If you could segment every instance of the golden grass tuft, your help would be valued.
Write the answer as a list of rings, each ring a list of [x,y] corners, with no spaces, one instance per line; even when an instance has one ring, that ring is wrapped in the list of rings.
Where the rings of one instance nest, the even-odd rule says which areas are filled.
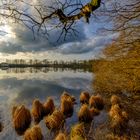
[[[43,118],[44,112],[44,108],[42,103],[37,99],[36,98],[33,102],[31,112],[33,117],[36,124],[40,122]]]
[[[80,109],[78,113],[78,118],[80,122],[90,123],[92,121],[93,117],[91,112],[90,111],[90,110],[86,104],[83,104]]]
[[[62,96],[61,94],[61,102],[60,109],[63,114],[64,114],[65,118],[71,117],[73,114],[74,109],[74,105],[76,100],[74,96],[68,95],[70,94],[66,92],[63,92]]]
[[[111,108],[109,112],[109,116],[112,117],[114,117],[116,115],[121,115],[121,111],[122,111],[118,104],[114,104],[116,105],[111,106]]]
[[[84,125],[83,123],[78,123],[80,124],[77,124],[71,128],[70,139],[71,140],[86,140],[85,130]]]
[[[64,121],[64,116],[62,112],[56,109],[53,113],[45,118],[45,123],[48,128],[49,129],[53,130],[57,130],[61,128],[63,126],[65,119]]]
[[[122,117],[123,116],[117,115],[113,116],[113,118],[111,120],[111,128],[115,131],[113,132],[118,132],[122,130],[123,127],[124,129],[124,121]]]
[[[69,98],[65,99],[64,97],[61,101],[60,109],[63,114],[64,114],[65,118],[71,117],[73,114],[74,109],[74,105],[71,99]]]
[[[12,118],[14,116],[15,110],[16,110],[18,106],[13,106],[12,111]]]
[[[110,100],[112,105],[119,104],[120,104],[121,100],[118,96],[114,95],[112,95]]]
[[[99,109],[97,110],[102,110],[104,107],[104,103],[103,99],[100,95],[96,95],[96,96],[93,95],[90,97],[89,104],[91,108],[93,107]]]
[[[68,140],[66,134],[62,133],[60,133],[56,136],[55,140]]]
[[[98,116],[100,113],[101,112],[97,109],[93,107],[91,108],[90,109],[91,115],[94,116]]]
[[[72,101],[73,103],[74,104],[76,100],[74,96],[72,96],[68,93],[64,91],[62,95],[61,96],[61,103],[63,99],[64,100],[68,100],[67,99]]]
[[[34,126],[26,131],[24,135],[24,139],[22,140],[43,140],[43,136],[41,130],[41,128],[37,125],[35,126]]]
[[[113,132],[117,132],[117,133],[122,131],[126,129],[128,124],[129,118],[127,112],[121,110],[121,109],[118,104],[116,104],[112,106],[110,110],[109,115],[111,119],[111,128],[115,131]]]
[[[82,104],[86,104],[84,103],[89,104],[90,94],[88,92],[84,91],[82,92],[81,92],[80,97],[80,101]]]
[[[44,114],[45,116],[49,114],[52,114],[55,109],[55,107],[53,99],[49,97],[45,103],[43,104],[44,110]]]
[[[13,126],[18,134],[21,135],[24,133],[27,128],[29,128],[29,127],[31,123],[31,116],[30,112],[27,108],[26,109],[24,105],[20,105],[22,106],[13,107],[12,116]]]

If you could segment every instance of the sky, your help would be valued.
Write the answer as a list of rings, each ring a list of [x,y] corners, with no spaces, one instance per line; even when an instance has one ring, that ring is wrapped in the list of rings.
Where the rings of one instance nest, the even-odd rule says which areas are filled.
[[[79,32],[77,37],[75,36],[70,36],[65,42],[62,38],[59,43],[55,41],[58,39],[58,34],[61,32],[58,30],[52,31],[49,36],[49,40],[43,37],[38,36],[34,39],[33,33],[27,28],[22,25],[7,23],[5,21],[5,25],[1,24],[0,25],[0,61],[4,61],[7,59],[38,59],[43,60],[41,59],[56,60],[63,60],[67,61],[74,60],[87,60],[96,58],[100,57],[101,53],[101,51],[111,40],[115,38],[115,35],[113,34],[106,33],[102,34],[101,31],[99,34],[98,31],[99,29],[106,26],[108,24],[101,22],[97,21],[96,22],[94,18],[91,18],[89,24],[84,22],[84,20],[79,21],[76,27],[77,31]]]

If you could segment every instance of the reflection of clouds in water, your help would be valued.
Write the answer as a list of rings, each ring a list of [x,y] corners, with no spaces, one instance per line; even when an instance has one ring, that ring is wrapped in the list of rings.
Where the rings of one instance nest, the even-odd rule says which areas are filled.
[[[72,71],[56,71],[55,73],[54,69],[52,69],[46,72],[47,73],[39,72],[39,70],[36,74],[35,72],[31,73],[32,72],[28,71],[28,67],[25,72],[26,73],[12,73],[14,72],[9,73],[5,71],[1,71],[0,69],[0,80],[2,79],[13,78],[13,77],[18,80],[25,80],[23,79],[30,80],[39,80],[44,81],[42,80],[46,81],[47,80],[52,81],[56,81],[56,79],[61,79],[65,77],[70,78],[77,78],[92,79],[92,74],[87,72],[88,73],[82,72],[75,72],[71,70]]]
[[[77,78],[65,78],[67,77],[63,78],[63,80],[57,80],[60,81],[61,85],[63,85],[63,87],[68,88],[80,90],[80,91],[85,90],[91,91],[91,79]]]
[[[38,98],[42,101],[46,101],[46,97],[51,96],[54,100],[56,105],[59,105],[59,100],[62,93],[64,91],[71,92],[69,93],[73,94],[78,100],[80,92],[84,89],[91,90],[90,87],[91,79],[89,79],[90,75],[87,74],[75,73],[71,76],[67,72],[65,73],[61,73],[60,76],[57,72],[53,75],[52,73],[52,77],[44,79],[39,79],[35,78],[31,79],[31,77],[28,79],[24,78],[19,80],[19,79],[13,77],[9,78],[1,79],[0,82],[0,107],[1,119],[4,124],[4,129],[2,133],[0,135],[0,140],[2,139],[7,140],[20,140],[23,138],[18,136],[17,135],[14,130],[11,126],[11,109],[14,103],[15,104],[24,104],[29,107],[31,107],[32,102],[34,98]],[[76,107],[74,115],[69,119],[67,121],[68,124],[72,124],[76,122],[77,118],[75,117],[77,113],[76,112],[79,107],[79,105],[74,106]],[[44,122],[41,122],[41,126],[43,130],[44,135],[47,135],[48,132],[44,124]],[[59,75],[56,78],[55,75]],[[45,74],[48,75],[48,74],[49,73]]]
[[[53,81],[27,80],[17,80],[14,78],[5,79],[0,81],[0,89],[5,88],[3,89],[7,89],[7,93],[4,94],[2,98],[8,98],[12,100],[8,102],[14,101],[13,100],[14,96],[15,97],[14,102],[21,103],[19,102],[27,103],[31,104],[31,101],[35,98],[40,98],[41,100],[45,100],[47,96],[52,96],[55,98],[59,99],[60,96],[63,91],[67,91],[76,96],[78,96],[82,89],[83,90],[90,90],[90,85],[91,81],[86,79],[78,78],[68,78],[64,77],[66,78],[58,79],[54,82]],[[9,97],[11,96],[12,98]],[[2,95],[1,93],[0,95]]]
[[[76,79],[73,78],[71,79],[64,78],[57,80],[54,82],[50,81],[46,81],[44,82],[36,80],[34,81],[27,81],[23,80],[23,83],[20,88],[20,92],[18,93],[18,97],[16,99],[17,102],[24,101],[24,100],[29,101],[27,100],[31,101],[35,98],[40,98],[38,99],[44,100],[49,96],[53,96],[56,100],[57,98],[56,102],[58,102],[61,95],[63,91],[65,91],[69,92],[78,98],[78,97],[80,93],[82,89],[83,91],[84,86],[82,85],[85,85],[85,88],[90,82],[88,80],[80,79],[82,80],[76,78]],[[78,88],[75,87],[76,84]],[[72,83],[73,81],[73,85]]]
[[[12,120],[11,116],[12,118],[11,113],[11,109],[12,109],[11,105],[8,105],[11,103],[7,102],[4,102],[1,104],[0,105],[1,114],[0,112],[1,117],[1,121],[4,126],[4,128],[2,132],[0,134],[0,140],[19,140],[22,138],[18,137],[17,136],[17,135],[15,131],[13,131],[12,125],[12,121],[10,120]]]

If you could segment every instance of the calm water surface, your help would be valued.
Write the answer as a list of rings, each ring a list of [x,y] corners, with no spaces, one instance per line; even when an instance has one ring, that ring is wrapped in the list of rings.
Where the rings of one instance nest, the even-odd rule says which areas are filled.
[[[69,119],[68,119],[66,124],[68,128],[73,124],[77,122],[77,115],[76,115],[79,108],[79,96],[81,91],[86,90],[90,92],[92,92],[92,84],[93,74],[88,72],[84,72],[80,70],[76,71],[71,70],[53,69],[45,69],[47,68],[37,69],[30,68],[26,69],[16,69],[0,70],[0,121],[4,124],[4,128],[2,133],[0,133],[0,140],[21,140],[23,136],[18,136],[12,127],[11,118],[11,113],[12,107],[13,105],[22,104],[26,105],[29,108],[31,108],[32,102],[35,98],[39,98],[41,102],[45,101],[48,96],[50,96],[54,99],[55,105],[59,106],[60,104],[60,97],[63,91],[66,91],[70,93],[76,97],[78,103],[75,107],[75,112],[73,116]],[[43,121],[40,124],[44,136],[47,137],[47,133],[48,131]]]

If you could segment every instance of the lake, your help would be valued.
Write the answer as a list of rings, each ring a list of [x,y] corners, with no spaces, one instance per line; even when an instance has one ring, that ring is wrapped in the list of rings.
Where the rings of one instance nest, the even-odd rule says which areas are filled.
[[[23,136],[18,136],[14,130],[12,126],[11,117],[11,112],[13,105],[18,105],[23,104],[29,108],[31,109],[32,103],[33,100],[37,98],[41,101],[44,102],[49,96],[53,98],[55,105],[59,107],[60,103],[60,97],[64,90],[75,96],[78,104],[75,107],[75,111],[73,116],[66,121],[67,129],[69,129],[71,125],[77,122],[78,121],[77,116],[77,110],[78,112],[80,106],[79,103],[79,96],[81,91],[85,90],[90,92],[91,93],[93,92],[92,85],[93,75],[92,73],[80,70],[61,69],[45,68],[38,69],[30,68],[21,69],[17,68],[12,69],[0,70],[0,121],[3,123],[4,127],[3,131],[0,134],[0,140],[21,140]],[[40,125],[42,130],[45,137],[48,137],[48,131],[44,123],[44,121],[41,121]],[[101,122],[102,115],[102,113],[100,118],[99,116],[95,123]]]

